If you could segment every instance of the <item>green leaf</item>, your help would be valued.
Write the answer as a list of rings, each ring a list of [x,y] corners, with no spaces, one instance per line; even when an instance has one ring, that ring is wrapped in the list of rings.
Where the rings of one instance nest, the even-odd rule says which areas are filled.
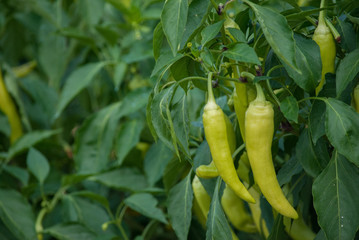
[[[173,152],[168,148],[161,141],[157,141],[157,143],[154,143],[151,147],[146,154],[144,161],[144,170],[150,186],[154,186],[154,185],[163,175],[165,168],[168,163],[174,156]]]
[[[141,133],[144,127],[144,122],[140,119],[135,119],[130,121],[129,121],[122,124],[116,141],[116,142],[117,164],[115,165],[121,166],[125,158],[132,148],[135,147],[138,142],[139,142]]]
[[[293,121],[296,123],[298,123],[298,117],[299,107],[296,98],[292,96],[287,96],[280,104],[280,109],[281,111],[288,120]]]
[[[206,140],[204,140],[199,146],[197,149],[196,154],[193,160],[194,162],[194,167],[195,169],[199,167],[201,165],[206,165],[210,163],[211,161],[212,160],[210,151],[209,146]]]
[[[197,35],[197,34],[202,28],[212,7],[210,1],[204,0],[192,0],[189,6],[187,20],[183,36],[181,47],[182,48]]]
[[[177,236],[181,240],[187,239],[191,221],[192,217],[192,212],[193,192],[191,184],[191,170],[186,178],[185,178],[171,189],[168,195],[168,212],[171,224]]]
[[[163,10],[161,16],[161,20],[164,33],[172,50],[173,55],[174,57],[179,49],[182,38],[186,24],[188,11],[188,0],[167,0],[164,5]]]
[[[290,182],[293,176],[301,172],[302,170],[302,168],[297,158],[295,157],[291,157],[281,168],[278,173],[277,176],[278,181],[280,186],[282,186],[285,184]]]
[[[125,204],[131,208],[132,209],[138,212],[147,217],[155,219],[167,225],[167,221],[161,209],[157,208],[156,206],[158,203],[157,199],[152,196],[151,194],[145,193],[140,193],[132,195],[124,200]]]
[[[112,149],[114,137],[116,133],[117,123],[120,117],[120,109],[121,103],[115,103],[88,117],[83,125],[79,129],[75,139],[74,158],[78,170],[78,174],[90,174],[98,172],[105,169],[109,160],[109,156]]]
[[[274,223],[273,228],[267,240],[273,240],[282,239],[286,239],[286,234],[284,230],[283,217],[283,215],[279,214],[278,214],[276,218]]]
[[[296,84],[309,93],[313,91],[317,87],[318,82],[321,78],[321,61],[319,47],[312,39],[306,38],[296,33],[295,38],[296,42],[295,49],[295,57],[298,68],[302,70],[301,74],[288,65],[282,60],[282,62],[285,67],[287,71],[289,76],[293,79]]]
[[[323,141],[318,141],[314,146],[309,133],[309,131],[306,127],[302,132],[296,145],[296,157],[303,167],[307,174],[313,177],[317,177],[322,171],[326,166],[329,161],[329,156],[325,145]],[[324,150],[326,154],[320,154]]]
[[[35,224],[35,217],[31,205],[27,201],[21,194],[14,190],[6,189],[0,189],[0,217],[2,221],[11,232],[15,236],[19,239],[30,240],[36,239]]]
[[[341,61],[339,66],[338,67],[336,74],[337,97],[339,98],[344,91],[351,82],[354,81],[355,77],[359,72],[359,49],[356,49],[356,50],[350,53]]]
[[[184,56],[181,54],[177,54],[174,58],[173,56],[170,52],[166,52],[162,54],[161,54],[158,59],[157,58],[156,64],[151,74],[151,77],[155,77],[153,76],[159,77],[159,76],[164,74],[170,67],[173,64],[178,60],[182,58]]]
[[[175,157],[170,160],[170,161],[166,166],[164,171],[163,178],[163,183],[167,192],[181,179],[182,179],[182,176],[186,174],[191,166],[190,165],[188,161],[180,161]]]
[[[326,111],[325,128],[327,136],[332,145],[337,149],[339,153],[343,155],[350,161],[359,167],[359,146],[358,142],[359,136],[359,114],[355,112],[353,108],[338,100],[330,98],[326,101]]]
[[[171,137],[176,137],[176,141],[182,150],[182,152],[188,156],[190,156],[189,143],[188,145],[189,140],[190,132],[189,134],[190,126],[188,112],[187,99],[185,95],[178,102],[171,107],[171,115],[173,120],[174,136]],[[184,95],[184,93],[182,90],[183,94]],[[179,92],[178,90],[177,93]]]
[[[157,61],[160,55],[161,50],[163,42],[164,33],[163,31],[161,22],[159,22],[155,28],[153,34],[153,54],[156,61]]]
[[[202,38],[201,42],[202,48],[210,41],[215,38],[221,29],[223,25],[224,21],[225,20],[222,20],[215,23],[204,28],[201,33]]]
[[[74,196],[70,198],[72,198],[72,202],[76,211],[77,216],[78,214],[78,221],[93,232],[94,232],[99,236],[103,236],[104,240],[106,235],[111,235],[113,238],[116,234],[115,226],[109,226],[105,233],[102,228],[102,224],[111,220],[109,215],[107,211],[96,203],[91,202],[86,199]]]
[[[84,190],[85,191],[79,191],[71,193],[72,196],[86,197],[87,198],[95,201],[99,203],[106,208],[110,209],[109,203],[107,198],[101,195],[97,194],[93,192]]]
[[[317,141],[321,136],[325,135],[325,118],[326,106],[324,102],[323,101],[315,100],[310,110],[309,121],[308,121],[312,139],[315,145]]]
[[[88,24],[92,25],[97,24],[104,15],[104,10],[105,2],[102,0],[81,0],[79,3],[79,9],[83,19],[85,19]]]
[[[127,64],[124,62],[121,61],[117,63],[115,67],[114,78],[113,77],[114,84],[116,89],[119,89],[122,82],[126,73],[127,69]]]
[[[135,192],[138,191],[145,189],[148,185],[145,176],[140,173],[134,169],[130,168],[121,168],[90,177],[89,180],[95,181],[100,183],[108,187],[122,190]]]
[[[30,148],[30,149],[27,156],[27,166],[32,174],[37,178],[42,186],[49,173],[50,169],[50,167],[48,161],[44,155],[40,152],[34,148]]]
[[[84,226],[80,224],[75,223],[69,224],[62,223],[53,226],[44,230],[44,233],[46,233],[60,240],[80,240],[78,239],[95,240],[96,238],[96,234],[91,231]]]
[[[222,208],[220,198],[220,192],[221,186],[223,183],[221,179],[222,178],[217,178],[217,182],[213,195],[212,199],[206,227],[207,227],[206,238],[206,240],[217,239],[228,240],[232,239],[231,230],[225,215]]]
[[[94,39],[87,35],[87,33],[83,32],[77,28],[67,27],[69,28],[60,28],[62,29],[58,32],[62,35],[66,37],[75,39],[81,43],[88,46],[93,47],[97,44],[96,43]]]
[[[60,133],[60,130],[49,130],[47,131],[35,131],[28,133],[15,142],[8,151],[7,160],[8,161],[16,155],[26,150],[36,144],[56,134]]]
[[[6,172],[18,179],[22,184],[23,186],[27,186],[29,181],[30,176],[29,175],[28,171],[22,168],[15,166],[9,165],[5,165],[3,168],[5,172]]]
[[[61,113],[73,98],[82,90],[89,85],[94,77],[106,64],[105,62],[98,62],[96,63],[90,63],[80,67],[71,74],[66,80],[65,85],[61,93],[54,117],[55,120]]]
[[[193,61],[188,57],[184,57],[176,61],[170,68],[173,78],[177,81],[183,80],[182,79],[190,76],[188,68],[191,63],[192,65]],[[188,83],[188,82],[183,82],[185,83],[180,83],[180,85],[187,93]]]
[[[248,45],[244,43],[237,43],[224,52],[223,53],[224,56],[230,59],[232,59],[240,62],[256,64],[260,65],[261,64],[256,53],[253,48],[252,48]]]
[[[234,28],[226,28],[226,30],[228,30],[230,34],[234,37],[237,42],[247,43],[247,40],[244,34],[240,29]]]
[[[170,102],[174,93],[175,87],[175,85],[172,85],[172,86],[163,90],[158,94],[155,95],[152,101],[151,108],[151,122],[154,129],[157,135],[165,145],[171,149],[173,149],[172,140],[170,132],[170,128],[166,111],[169,108]]]
[[[323,172],[316,178],[313,184],[313,197],[314,207],[317,213],[319,224],[324,231],[327,238],[330,239],[354,239],[355,234],[359,226],[359,207],[357,203],[359,196],[359,190],[356,185],[359,181],[359,169],[349,162],[341,155],[335,151],[330,162]]]
[[[299,73],[301,72],[297,67],[295,57],[295,44],[292,31],[287,22],[286,18],[282,15],[275,11],[270,8],[264,7],[261,6],[246,0],[245,2],[251,7],[255,14],[261,27],[266,39],[273,50],[280,60],[287,64],[292,68]]]

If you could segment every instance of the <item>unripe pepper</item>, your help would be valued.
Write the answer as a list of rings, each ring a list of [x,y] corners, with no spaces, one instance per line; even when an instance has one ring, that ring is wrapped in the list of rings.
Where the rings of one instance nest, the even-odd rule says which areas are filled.
[[[261,191],[273,208],[283,215],[294,219],[298,219],[298,214],[285,197],[278,183],[272,159],[271,148],[274,130],[274,113],[272,105],[269,101],[266,101],[262,90],[258,83],[256,84],[257,92],[257,98],[252,102],[250,104],[246,112],[245,119],[245,125],[246,147],[248,156],[254,177],[255,180]]]
[[[21,122],[14,103],[10,95],[7,90],[0,71],[0,109],[8,118],[9,123],[11,129],[10,142],[13,143],[23,134]]]
[[[325,12],[321,11],[319,16],[319,20],[318,25],[315,31],[313,36],[313,40],[317,43],[320,49],[320,52],[322,64],[322,73],[321,80],[319,84],[316,89],[316,96],[322,88],[325,82],[325,73],[335,73],[335,66],[336,48],[334,39],[332,34],[330,30],[327,26],[325,22]],[[321,8],[325,7],[325,2],[326,1],[322,0],[321,4]]]
[[[212,79],[212,75],[210,72],[208,79],[208,101],[204,108],[203,119],[203,123],[205,135],[209,146],[213,161],[221,177],[228,186],[232,188],[236,195],[249,202],[256,202],[244,186],[240,181],[237,175],[234,165],[228,140],[225,119],[224,114],[222,110],[216,103],[213,95],[211,79]]]
[[[221,203],[224,211],[230,221],[235,228],[241,231],[252,233],[257,232],[257,230],[252,217],[247,211],[243,200],[238,197],[228,186],[224,190],[221,200]]]
[[[285,230],[288,234],[293,240],[314,240],[316,236],[316,235],[311,229],[304,221],[302,216],[300,215],[299,214],[299,218],[295,220],[291,221],[291,219],[286,217],[283,218],[283,223],[285,227]]]
[[[205,178],[213,178],[218,176],[219,174],[217,169],[212,160],[211,163],[207,165],[200,165],[196,170],[196,174],[198,177]],[[232,155],[235,150],[236,146],[236,138],[234,130],[232,124],[227,115],[224,114],[225,119],[227,136],[231,153]]]

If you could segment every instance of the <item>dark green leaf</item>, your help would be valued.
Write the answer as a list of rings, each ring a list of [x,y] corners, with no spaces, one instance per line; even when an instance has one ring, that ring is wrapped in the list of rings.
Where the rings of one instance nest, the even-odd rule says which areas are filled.
[[[132,195],[124,200],[125,204],[131,208],[132,209],[138,212],[147,217],[155,219],[161,222],[166,224],[167,222],[165,216],[161,210],[161,209],[157,208],[156,206],[158,202],[156,198],[154,198],[151,194],[145,193],[140,193]]]
[[[44,230],[44,232],[60,240],[80,240],[78,239],[95,240],[96,238],[96,234],[91,231],[84,226],[76,223],[68,224],[61,223],[61,224],[56,225],[51,227]]]
[[[247,42],[246,38],[244,34],[240,29],[234,28],[226,28],[226,30],[228,30],[230,34],[234,37],[237,42],[247,43]]]
[[[325,135],[325,118],[326,106],[324,102],[323,101],[315,100],[310,110],[309,121],[308,120],[312,139],[314,144],[316,144],[317,140],[324,135]]]
[[[187,21],[184,32],[181,47],[182,48],[185,46],[187,42],[191,41],[195,36],[201,29],[206,19],[209,12],[212,7],[210,1],[204,0],[194,0],[190,3],[188,11]]]
[[[240,62],[256,64],[260,65],[260,62],[253,48],[252,48],[248,45],[244,43],[238,43],[229,48],[224,52],[223,53],[224,56],[230,59],[232,59]]]
[[[109,209],[109,203],[107,198],[103,196],[90,191],[78,191],[70,194],[73,196],[85,197],[87,198],[95,201],[99,203],[103,206]]]
[[[61,113],[65,108],[70,101],[82,90],[87,86],[88,86],[94,77],[106,64],[105,62],[98,62],[96,63],[90,63],[83,66],[74,71],[67,79],[64,87],[61,93],[57,107],[56,112],[54,116],[55,119],[60,116]]]
[[[295,47],[295,56],[296,62],[298,66],[301,70],[301,74],[288,65],[282,60],[282,62],[286,68],[289,75],[294,81],[299,86],[303,89],[308,92],[313,92],[316,86],[317,86],[318,82],[321,78],[321,61],[319,48],[317,44],[312,40],[304,37],[300,35],[296,34],[295,37],[296,44]]]
[[[223,25],[224,21],[225,20],[222,20],[215,23],[204,28],[201,33],[202,38],[201,42],[202,48],[210,41],[216,37]]]
[[[153,52],[155,60],[157,61],[160,55],[161,50],[162,46],[163,40],[164,35],[161,22],[159,22],[154,30],[153,37]]]
[[[171,189],[168,196],[168,212],[170,221],[177,236],[180,240],[186,240],[188,236],[188,233],[192,217],[192,213],[193,191],[191,185],[191,173],[190,171],[186,178],[185,178]]]
[[[23,186],[27,186],[28,185],[29,177],[30,177],[28,171],[22,168],[16,166],[6,165],[3,168],[5,172],[6,172],[18,179],[19,179]]]
[[[165,168],[168,163],[174,156],[173,152],[164,145],[161,141],[157,141],[157,143],[153,144],[149,150],[148,151],[144,160],[144,170],[148,180],[150,186],[153,186],[163,175]]]
[[[74,152],[74,158],[78,170],[78,174],[90,174],[98,172],[105,169],[108,163],[110,153],[112,149],[113,141],[116,133],[115,131],[117,127],[117,122],[121,116],[120,113],[121,103],[114,103],[89,117],[80,128],[77,133]]]
[[[268,235],[268,240],[286,239],[287,238],[284,230],[283,217],[281,214],[278,214],[276,218],[271,232],[269,236]]]
[[[114,170],[90,177],[89,180],[96,181],[107,186],[107,187],[119,189],[129,191],[135,192],[138,191],[145,189],[148,185],[144,175],[143,175],[134,169],[128,168],[122,168],[120,169]]]
[[[21,194],[14,190],[6,189],[0,189],[0,217],[2,221],[12,233],[15,236],[19,239],[30,240],[36,239],[35,224],[35,217],[31,205],[27,201]]]
[[[292,96],[287,96],[280,104],[280,109],[281,111],[288,120],[293,121],[296,123],[298,122],[298,117],[299,107],[296,98]]]
[[[182,38],[185,28],[187,20],[188,8],[188,0],[167,0],[164,5],[163,10],[161,16],[161,20],[164,33],[166,36],[169,44],[172,50],[174,57],[179,49]]]
[[[330,162],[323,172],[318,176],[313,185],[313,195],[314,207],[317,213],[319,224],[324,231],[328,239],[354,239],[355,234],[359,226],[359,208],[356,200],[359,198],[359,190],[357,187],[357,183],[359,180],[359,169],[349,162],[341,155],[335,151]]]
[[[32,174],[37,178],[41,185],[42,184],[43,184],[49,173],[50,169],[50,167],[48,161],[44,155],[40,152],[34,148],[30,148],[30,149],[27,156],[27,166]]]
[[[216,186],[213,195],[212,199],[209,213],[206,226],[207,226],[206,240],[217,239],[227,240],[231,240],[232,239],[231,230],[225,215],[222,208],[220,198],[220,191],[221,187],[224,183],[222,181],[220,177],[219,179],[218,177]]]
[[[49,130],[47,131],[35,131],[28,133],[15,142],[8,151],[7,160],[9,160],[15,156],[16,155],[26,150],[36,144],[56,134],[60,133],[60,131],[58,130]]]
[[[119,167],[123,162],[123,161],[132,148],[136,146],[140,139],[140,135],[144,127],[144,122],[141,120],[134,119],[123,124],[122,125],[116,141],[117,164]]]
[[[279,171],[277,175],[277,178],[280,185],[281,186],[285,184],[290,182],[293,176],[301,172],[302,170],[302,168],[297,158],[293,157],[291,157],[282,167]]]
[[[306,127],[302,132],[297,143],[296,148],[296,157],[303,167],[307,174],[313,177],[317,177],[322,171],[326,166],[329,160],[329,156],[325,148],[327,154],[323,156],[320,153],[324,145],[323,141],[318,141],[314,146],[310,138],[309,131]]]
[[[332,145],[337,149],[339,153],[343,155],[350,161],[358,166],[359,166],[359,146],[358,142],[359,136],[359,114],[355,112],[353,108],[338,100],[330,98],[326,102],[325,100],[327,106],[326,111],[325,128],[327,136]]]
[[[299,73],[302,73],[297,67],[295,57],[295,44],[292,31],[288,25],[286,18],[282,15],[275,11],[270,8],[260,6],[256,4],[249,1],[245,1],[253,10],[261,26],[266,39],[273,50],[279,58],[282,61],[287,64],[292,68]]]
[[[355,78],[355,77],[359,72],[359,49],[356,49],[356,50],[350,53],[341,61],[339,66],[338,67],[336,74],[337,97],[339,98],[343,92],[347,87]]]

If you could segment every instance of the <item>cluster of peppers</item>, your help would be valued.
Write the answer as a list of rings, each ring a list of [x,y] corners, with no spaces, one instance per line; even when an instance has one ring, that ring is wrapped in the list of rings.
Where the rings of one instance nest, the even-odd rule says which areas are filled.
[[[283,223],[288,234],[294,239],[314,239],[315,235],[286,198],[277,180],[272,158],[271,148],[274,129],[274,113],[272,104],[266,100],[260,85],[256,82],[254,91],[253,84],[236,82],[233,94],[233,102],[242,138],[246,145],[246,150],[239,161],[238,170],[235,169],[232,157],[236,145],[234,132],[231,122],[216,103],[213,95],[212,84],[212,75],[211,72],[208,76],[208,101],[204,108],[203,119],[204,132],[209,146],[213,161],[208,165],[201,165],[196,170],[196,174],[192,184],[195,197],[195,214],[205,223],[211,201],[209,196],[198,178],[211,178],[220,176],[226,184],[221,201],[223,209],[233,226],[238,230],[251,233],[258,231],[267,238],[269,234],[265,221],[261,218],[260,195],[261,192],[276,212],[284,216]],[[325,11],[320,11],[318,25],[313,35],[313,40],[319,45],[322,64],[322,75],[315,92],[317,96],[325,83],[325,73],[335,73],[335,63],[336,51],[335,42],[331,31],[327,25],[325,18]],[[353,90],[353,105],[359,114],[359,84]],[[235,63],[232,68],[233,78],[241,79],[239,68]],[[250,167],[256,184],[248,189]],[[247,211],[243,200],[247,201],[252,214]],[[232,239],[238,239],[232,230]],[[325,1],[321,2],[321,8],[325,7]]]

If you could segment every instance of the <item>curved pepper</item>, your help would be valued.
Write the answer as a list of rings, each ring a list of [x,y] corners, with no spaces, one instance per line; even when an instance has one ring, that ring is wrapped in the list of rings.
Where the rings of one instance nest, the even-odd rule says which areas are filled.
[[[210,164],[206,165],[200,165],[196,170],[196,174],[198,177],[205,178],[213,178],[218,176],[219,174],[217,169],[215,165],[214,164],[213,159]],[[225,119],[226,129],[228,140],[229,145],[231,153],[232,155],[235,150],[236,144],[236,139],[232,124],[227,115],[224,114]]]
[[[203,119],[203,123],[205,135],[209,146],[213,161],[221,177],[228,186],[232,188],[236,195],[249,202],[256,202],[244,186],[240,181],[237,175],[234,165],[228,141],[225,119],[224,114],[222,110],[216,103],[213,94],[211,81],[212,77],[212,74],[209,74],[208,81],[208,92],[209,94],[208,101],[204,108]]]
[[[10,95],[7,90],[0,71],[0,109],[8,118],[9,123],[11,129],[10,142],[13,143],[19,138],[21,137],[23,133],[22,128],[21,122],[14,103]]]
[[[246,146],[248,156],[255,180],[261,191],[273,208],[283,215],[294,219],[298,219],[298,214],[285,197],[278,183],[272,159],[271,148],[272,141],[274,130],[274,111],[271,103],[265,100],[265,97],[261,88],[258,84],[256,84],[257,90],[257,99],[251,102],[246,112],[245,119],[245,124]]]
[[[335,73],[335,66],[336,48],[334,39],[332,34],[330,30],[327,26],[325,22],[325,12],[321,11],[319,16],[319,20],[318,25],[315,31],[313,36],[313,40],[317,43],[320,49],[320,52],[322,64],[322,73],[321,80],[319,84],[316,89],[316,96],[322,88],[325,82],[325,73]],[[322,1],[321,8],[325,7],[324,6],[324,1]]]

